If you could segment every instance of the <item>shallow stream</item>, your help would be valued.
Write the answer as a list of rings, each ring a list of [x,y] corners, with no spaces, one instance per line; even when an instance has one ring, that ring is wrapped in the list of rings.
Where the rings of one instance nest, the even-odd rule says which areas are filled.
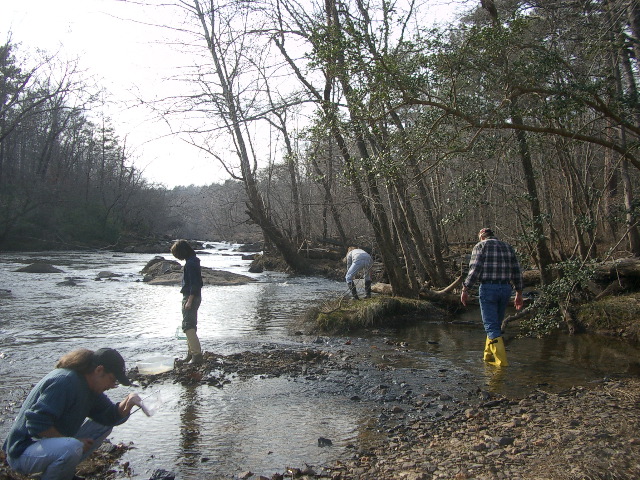
[[[253,277],[255,282],[234,286],[205,286],[200,310],[198,334],[206,351],[225,354],[247,351],[308,348],[328,350],[338,355],[365,354],[371,365],[384,366],[348,379],[328,376],[321,379],[255,377],[247,380],[235,380],[221,388],[163,383],[144,389],[120,387],[107,393],[116,402],[133,390],[143,397],[153,395],[159,406],[152,418],[136,412],[127,423],[113,430],[112,441],[135,445],[121,460],[130,464],[132,479],[147,479],[158,467],[176,473],[178,478],[193,479],[228,478],[248,471],[267,476],[293,466],[330,464],[349,455],[353,446],[373,433],[369,426],[375,401],[351,401],[370,383],[415,382],[439,392],[455,394],[483,389],[514,396],[524,395],[535,388],[560,390],[635,369],[640,362],[639,350],[616,340],[595,337],[558,335],[542,340],[517,338],[515,328],[506,334],[510,368],[497,371],[481,362],[484,334],[477,309],[470,309],[454,323],[428,321],[398,330],[384,330],[366,337],[336,338],[299,335],[298,317],[309,307],[347,293],[343,283],[319,278],[296,277],[274,272],[248,274],[249,260],[242,260],[234,245],[215,243],[199,255],[203,265]],[[129,367],[162,364],[184,354],[186,343],[175,336],[180,320],[180,294],[177,286],[156,286],[143,283],[140,271],[154,255],[102,252],[0,253],[0,439],[4,439],[16,409],[33,384],[51,369],[61,355],[75,348],[115,347],[123,354]],[[65,272],[54,274],[19,273],[15,269],[37,262],[48,262]],[[103,270],[120,276],[111,279],[95,280]],[[331,439],[333,445],[320,447],[319,437]],[[57,285],[72,276],[77,286]]]

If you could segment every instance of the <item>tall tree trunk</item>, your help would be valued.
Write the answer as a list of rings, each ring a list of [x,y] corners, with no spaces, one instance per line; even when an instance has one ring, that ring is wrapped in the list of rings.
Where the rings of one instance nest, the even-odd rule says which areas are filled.
[[[292,240],[296,245],[300,245],[304,237],[302,229],[301,211],[298,175],[299,177],[297,154],[293,147],[287,124],[286,112],[281,112],[271,99],[271,91],[268,92],[273,115],[276,117],[277,121],[269,121],[281,133],[285,143],[286,155],[285,160],[290,181],[291,189],[291,204],[293,208],[294,226],[294,232],[292,236]]]
[[[239,117],[240,110],[236,102],[228,74],[222,63],[222,59],[219,53],[221,46],[218,39],[213,36],[214,26],[215,6],[211,5],[212,10],[207,13],[211,16],[212,26],[210,31],[205,12],[202,8],[200,0],[193,0],[194,7],[202,26],[209,52],[214,63],[216,74],[221,86],[225,112],[220,113],[228,115],[230,132],[233,136],[237,149],[242,179],[249,201],[247,205],[247,212],[251,219],[259,225],[267,238],[271,241],[283,257],[288,266],[298,273],[304,273],[309,271],[309,263],[298,252],[296,247],[286,237],[275,224],[268,214],[259,191],[254,172],[251,167],[251,163],[244,135],[241,129],[241,123]]]
[[[632,185],[628,166],[629,162],[626,156],[621,158],[620,166],[621,178],[623,189],[627,234],[629,245],[629,249],[634,256],[640,256],[640,230],[638,227],[638,221],[634,212],[634,206]],[[616,39],[622,36],[617,14],[612,9],[616,5],[610,5],[606,10],[607,19],[610,26],[608,31],[611,44],[611,67],[614,78],[617,96],[620,98],[625,94],[622,78],[621,66],[624,62],[623,56],[626,55],[622,46]],[[627,129],[622,125],[618,127],[620,142],[626,151],[628,142],[627,137]],[[635,82],[631,82],[631,87],[634,88]]]
[[[532,218],[532,227],[535,244],[536,259],[540,273],[541,281],[543,285],[551,284],[552,278],[551,270],[552,258],[545,236],[540,204],[526,133],[523,129],[516,128],[516,138],[529,200],[529,206]],[[481,0],[481,7],[487,11],[491,18],[494,26],[498,31],[502,29],[495,4],[492,0]],[[512,122],[517,128],[524,125],[523,120],[516,108],[517,98],[513,98],[510,105]],[[507,67],[506,55],[501,51],[502,64]],[[507,76],[508,84],[511,80]]]
[[[604,153],[604,160],[605,164],[604,171],[604,190],[603,194],[604,200],[603,208],[606,225],[613,239],[617,234],[617,223],[615,220],[615,200],[618,194],[619,170],[614,159],[617,156],[613,150],[607,149]],[[613,126],[608,126],[609,135],[615,135]]]
[[[432,247],[431,253],[434,259],[435,264],[432,279],[438,285],[444,285],[447,281],[447,271],[443,256],[443,242],[441,236],[441,232],[438,228],[434,213],[434,207],[430,193],[425,185],[423,176],[418,166],[418,162],[410,148],[406,148],[406,154],[407,160],[417,180],[416,184],[420,193],[420,199],[423,205],[426,222]],[[406,132],[403,124],[396,111],[390,110],[390,115],[395,125],[401,133],[402,137],[406,139]]]
[[[552,279],[552,273],[550,267],[553,262],[551,254],[545,237],[543,221],[537,187],[526,134],[523,129],[516,129],[516,136],[518,144],[519,153],[525,179],[529,201],[529,206],[532,218],[532,228],[535,241],[535,248],[538,267],[540,271],[540,277],[543,285],[547,285],[551,283]],[[512,107],[512,122],[517,126],[522,126],[523,122],[522,117],[516,113],[514,107]]]
[[[398,241],[405,264],[405,271],[412,290],[419,291],[421,284],[418,279],[422,281],[427,273],[423,266],[417,251],[418,244],[413,236],[406,227],[406,223],[402,219],[402,213],[399,204],[402,202],[390,191],[389,200],[391,213]]]
[[[364,180],[368,188],[368,194],[366,196],[361,184],[358,171],[351,157],[347,155],[346,144],[342,144],[341,148],[344,158],[348,158],[348,173],[356,188],[356,193],[362,209],[372,226],[384,265],[395,295],[407,297],[417,297],[418,291],[410,285],[408,275],[403,272],[391,234],[391,229],[378,188],[376,175],[364,167]],[[351,118],[350,125],[355,136],[355,142],[360,161],[368,164],[371,160],[365,139],[364,129],[354,112],[357,107],[357,102],[354,97],[347,71],[344,54],[341,50],[337,50],[336,55],[337,73],[336,77],[340,84],[344,93]],[[329,24],[336,34],[336,41],[342,37],[342,28],[340,22],[336,0],[326,0]],[[333,118],[332,124],[337,127],[337,118]]]
[[[325,69],[325,94],[321,95],[304,76],[284,47],[283,41],[277,37],[273,37],[274,42],[298,78],[319,103],[326,119],[328,128],[335,140],[345,164],[347,178],[352,184],[362,211],[372,227],[383,265],[395,295],[417,298],[418,292],[411,288],[394,244],[391,230],[381,199],[374,174],[367,172],[362,176],[341,129],[342,120],[338,114],[336,104],[326,101],[326,92],[332,88],[333,79],[337,78],[341,85],[348,103],[352,100],[351,87],[346,73],[344,55],[338,48],[335,53],[335,60]],[[325,0],[327,28],[334,35],[336,43],[342,34],[335,0]],[[350,127],[354,132],[356,148],[361,162],[369,162],[369,155],[361,128],[351,109]],[[348,105],[352,110],[355,105]],[[369,190],[365,192],[364,184]]]
[[[593,256],[590,247],[590,243],[585,240],[582,229],[580,227],[581,224],[580,219],[586,216],[585,212],[580,201],[582,197],[582,190],[578,185],[575,173],[569,164],[571,160],[568,154],[563,150],[563,146],[556,143],[556,149],[559,161],[560,168],[567,185],[568,190],[567,195],[571,209],[572,223],[574,231],[575,240],[581,259],[587,259]]]
[[[316,174],[318,175],[324,191],[324,204],[323,208],[329,208],[335,225],[342,243],[346,248],[348,241],[347,236],[342,225],[342,221],[331,191],[331,176],[326,174],[320,168],[314,153],[311,157],[312,165]],[[327,236],[325,215],[323,215],[323,221],[325,225],[323,235]],[[331,155],[331,145],[328,149]]]

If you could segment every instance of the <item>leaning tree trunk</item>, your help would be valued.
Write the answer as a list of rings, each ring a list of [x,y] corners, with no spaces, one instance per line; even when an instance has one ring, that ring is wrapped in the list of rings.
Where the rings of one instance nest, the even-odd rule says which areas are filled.
[[[339,122],[334,109],[330,106],[326,110],[332,115],[329,119],[333,132],[346,164],[349,178],[353,183],[361,209],[372,226],[376,240],[384,266],[395,295],[407,297],[416,297],[418,293],[411,285],[400,261],[392,237],[392,231],[378,189],[376,175],[367,170],[361,178],[338,126]],[[336,76],[341,85],[347,101],[347,108],[352,116],[350,124],[355,135],[355,144],[361,160],[366,162],[370,160],[369,152],[364,137],[364,133],[357,119],[357,115],[353,115],[354,102],[350,80],[347,76],[343,51],[336,49],[336,60],[337,68],[332,67],[339,72]],[[330,27],[337,35],[341,35],[341,29],[336,2],[335,0],[326,0],[327,18]],[[366,194],[362,184],[363,180],[369,190]]]
[[[230,133],[234,138],[239,160],[242,180],[249,200],[247,213],[261,228],[267,238],[278,250],[289,267],[298,273],[305,273],[309,271],[309,264],[302,256],[298,254],[296,246],[282,233],[270,217],[265,206],[256,181],[255,173],[252,169],[248,151],[240,120],[241,110],[236,101],[232,88],[232,80],[223,65],[223,59],[219,49],[222,47],[214,36],[213,18],[210,30],[207,22],[207,18],[199,0],[193,0],[194,9],[201,23],[208,48],[210,54],[215,66],[215,71],[222,90],[221,108],[225,110],[219,113],[227,117]],[[212,16],[216,13],[212,11],[208,13]]]

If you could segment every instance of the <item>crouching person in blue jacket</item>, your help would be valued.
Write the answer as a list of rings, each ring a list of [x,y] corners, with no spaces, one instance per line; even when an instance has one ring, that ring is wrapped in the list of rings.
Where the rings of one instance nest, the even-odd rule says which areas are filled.
[[[113,426],[124,423],[128,418],[133,406],[141,404],[138,394],[131,394],[116,405],[103,393],[119,384],[129,386],[130,382],[126,376],[125,363],[121,355],[114,349],[103,348],[95,351],[84,349],[75,350],[63,356],[58,362],[55,369],[38,382],[28,395],[3,445],[9,466],[20,474],[42,473],[41,480],[70,480],[74,478],[76,466],[98,448],[111,432]]]

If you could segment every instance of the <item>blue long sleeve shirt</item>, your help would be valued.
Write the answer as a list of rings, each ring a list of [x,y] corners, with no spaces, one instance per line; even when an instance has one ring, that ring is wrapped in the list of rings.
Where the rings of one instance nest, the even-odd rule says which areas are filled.
[[[183,271],[182,287],[180,291],[183,295],[191,296],[189,295],[200,296],[203,283],[200,264],[200,260],[197,256],[193,255],[186,259]]]
[[[3,449],[11,458],[18,458],[30,444],[34,443],[41,433],[52,427],[56,428],[63,436],[74,437],[87,417],[103,425],[114,426],[125,422],[129,417],[121,417],[115,404],[103,393],[99,394],[92,391],[83,375],[69,369],[55,369],[38,382],[28,395],[20,410],[16,419],[3,445]]]

